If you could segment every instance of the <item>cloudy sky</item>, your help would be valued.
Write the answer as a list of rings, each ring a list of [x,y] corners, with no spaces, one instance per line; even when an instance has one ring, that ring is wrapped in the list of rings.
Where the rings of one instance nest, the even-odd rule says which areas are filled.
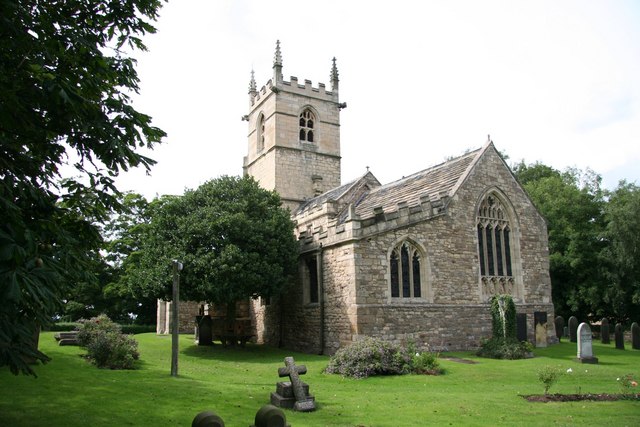
[[[174,0],[165,5],[157,23],[158,33],[144,38],[150,52],[137,54],[142,93],[134,98],[136,108],[154,117],[154,124],[169,133],[165,142],[150,154],[158,163],[148,177],[141,171],[130,172],[119,179],[119,189],[140,192],[149,198],[164,194],[179,194],[221,175],[240,175],[247,148],[247,123],[240,120],[248,111],[248,85],[252,68],[259,88],[271,78],[276,39],[281,41],[284,77],[329,84],[330,61],[335,55],[340,75],[340,101],[349,104],[341,113],[342,180],[346,183],[364,173],[367,166],[384,184],[484,145],[489,133],[497,148],[509,156],[511,163],[540,161],[561,170],[567,167],[590,168],[603,176],[605,187],[614,188],[620,179],[640,181],[640,1],[407,1],[358,1]]]

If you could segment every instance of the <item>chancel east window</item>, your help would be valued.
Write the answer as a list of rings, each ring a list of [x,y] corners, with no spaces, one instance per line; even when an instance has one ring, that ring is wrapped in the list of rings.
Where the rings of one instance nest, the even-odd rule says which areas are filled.
[[[307,142],[311,143],[314,142],[314,129],[316,119],[314,115],[310,109],[306,109],[300,114],[299,123],[300,128],[299,133],[299,140],[302,142]]]
[[[422,298],[421,256],[420,252],[414,245],[407,241],[404,241],[393,249],[390,255],[390,276],[391,298]]]
[[[514,294],[514,281],[512,265],[512,228],[504,205],[495,194],[489,192],[481,202],[477,214],[477,230],[480,271],[484,294],[488,296],[495,294]]]

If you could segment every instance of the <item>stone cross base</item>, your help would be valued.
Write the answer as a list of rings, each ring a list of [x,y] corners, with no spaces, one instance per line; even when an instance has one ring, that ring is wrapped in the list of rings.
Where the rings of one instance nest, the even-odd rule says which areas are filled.
[[[581,363],[592,364],[598,364],[598,358],[596,357],[590,356],[592,357],[582,357],[576,358],[577,361]]]
[[[315,397],[309,394],[309,387],[307,383],[302,382],[302,386],[306,399],[296,403],[296,398],[294,394],[292,386],[290,382],[277,382],[277,392],[271,393],[271,404],[277,407],[292,409],[303,412],[306,412],[315,410]]]

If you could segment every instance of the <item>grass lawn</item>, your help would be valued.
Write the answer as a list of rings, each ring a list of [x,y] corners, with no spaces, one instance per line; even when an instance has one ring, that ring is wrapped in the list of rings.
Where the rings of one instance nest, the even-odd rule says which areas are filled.
[[[594,352],[601,362],[597,365],[584,365],[574,361],[576,344],[564,343],[535,351],[536,357],[528,360],[508,361],[481,359],[463,352],[442,355],[475,360],[477,365],[445,360],[440,361],[447,374],[439,376],[406,375],[353,380],[321,373],[329,358],[249,345],[244,350],[194,346],[192,336],[182,335],[180,341],[179,378],[170,377],[171,338],[152,334],[135,335],[140,344],[141,359],[138,370],[116,371],[97,369],[80,357],[85,352],[77,347],[58,347],[52,332],[44,332],[40,339],[40,348],[53,359],[49,364],[35,367],[38,377],[14,376],[6,369],[0,370],[0,426],[190,426],[193,418],[199,411],[212,410],[222,417],[228,427],[252,425],[257,410],[267,402],[278,380],[277,368],[284,366],[283,357],[292,355],[298,364],[306,364],[308,372],[303,378],[316,398],[317,412],[297,413],[286,409],[287,421],[294,427],[333,426],[352,426],[505,425],[548,426],[553,425],[640,426],[640,401],[538,403],[528,402],[519,395],[541,394],[544,388],[537,378],[537,370],[546,365],[556,366],[565,371],[572,367],[572,373],[565,373],[551,389],[550,393],[620,393],[620,388],[616,378],[629,373],[640,378],[640,351],[629,349],[621,351],[594,341]]]

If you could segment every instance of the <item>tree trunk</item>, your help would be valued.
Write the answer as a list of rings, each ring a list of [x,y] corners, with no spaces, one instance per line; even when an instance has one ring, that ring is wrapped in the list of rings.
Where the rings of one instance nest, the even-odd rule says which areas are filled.
[[[226,307],[225,330],[225,338],[230,346],[235,346],[237,342],[237,338],[235,335],[236,309],[236,302],[227,303]]]

